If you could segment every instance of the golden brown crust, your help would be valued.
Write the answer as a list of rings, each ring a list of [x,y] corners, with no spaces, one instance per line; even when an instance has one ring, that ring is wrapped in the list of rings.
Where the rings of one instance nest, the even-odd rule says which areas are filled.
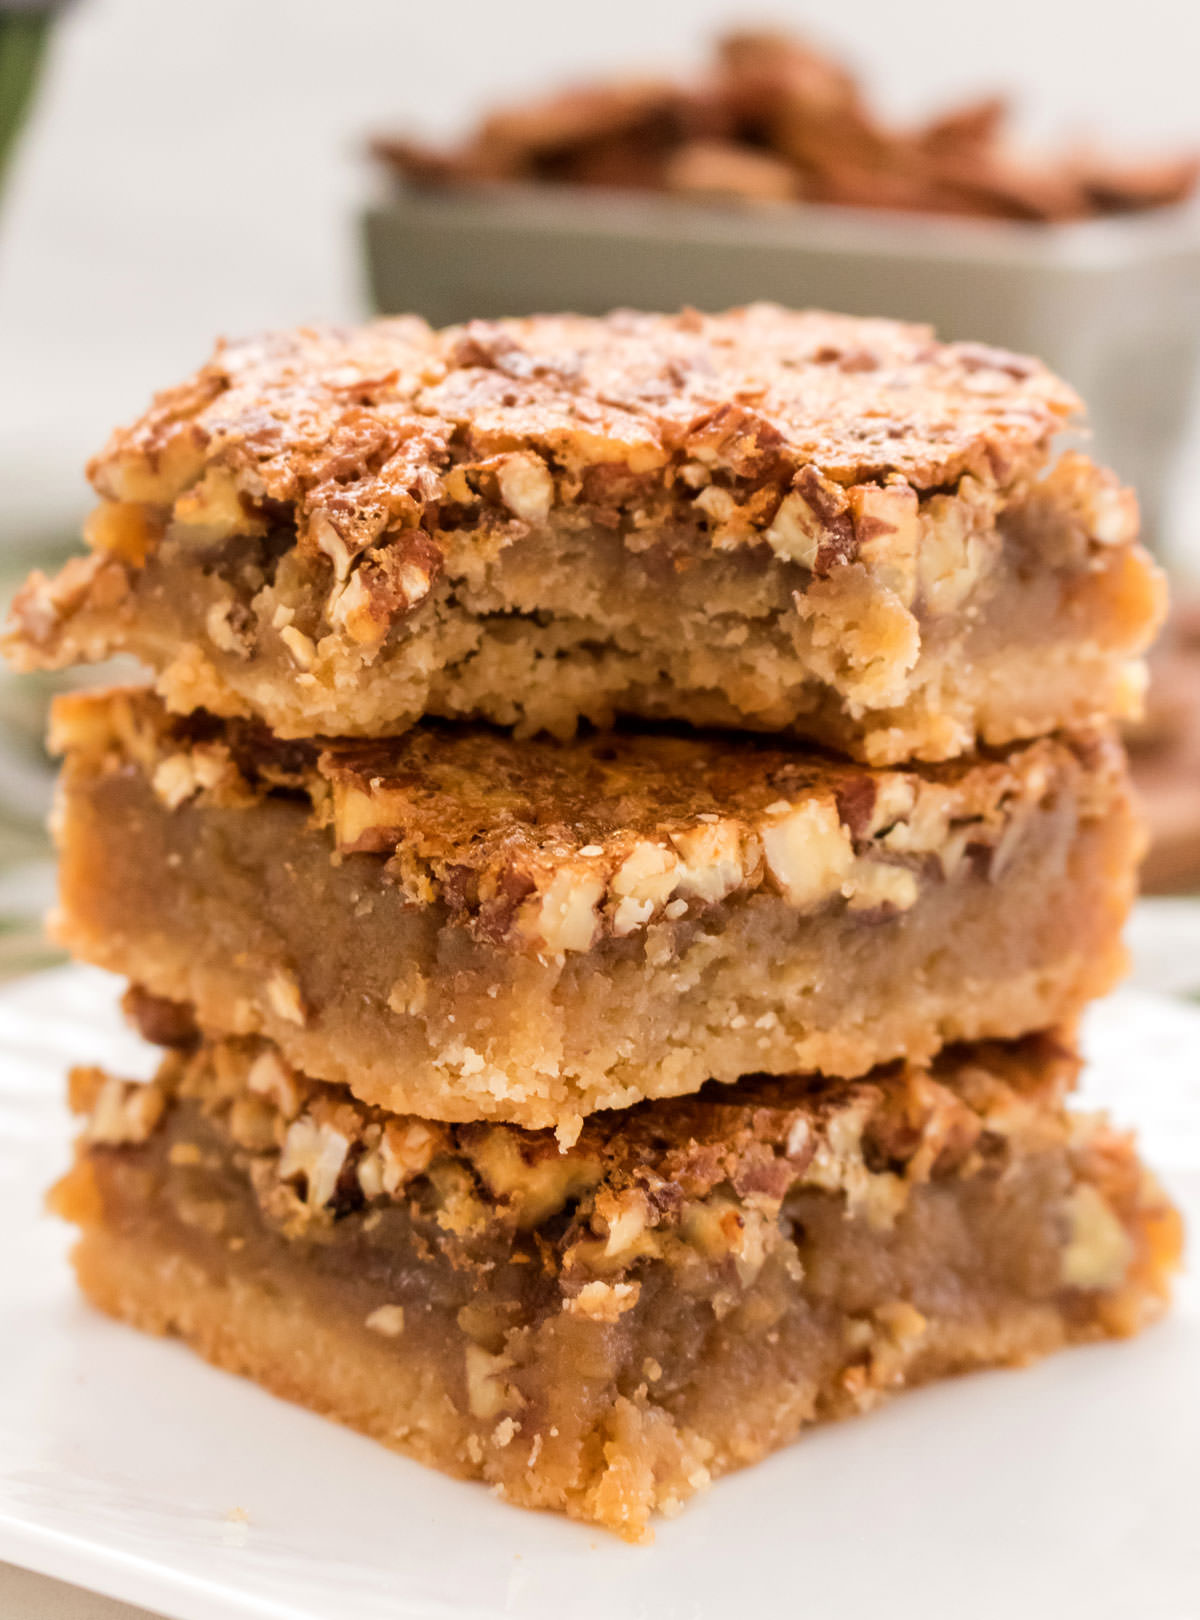
[[[340,529],[347,519],[422,517],[454,495],[446,477],[453,466],[526,447],[570,467],[617,466],[661,475],[695,457],[785,489],[806,466],[840,486],[897,476],[921,491],[951,483],[967,472],[1001,485],[1042,462],[1050,437],[1079,406],[1075,394],[1036,361],[973,344],[939,344],[927,327],[758,305],[720,315],[542,316],[433,331],[414,318],[386,319],[358,329],[310,328],[222,346],[193,379],[162,394],[139,422],[116,433],[89,469],[95,488],[111,499],[170,504],[210,466],[236,469],[247,497],[288,503],[304,518],[323,512]]]
[[[587,950],[603,935],[625,936],[657,919],[682,917],[734,896],[766,889],[804,911],[839,896],[859,910],[908,909],[927,877],[950,877],[965,860],[999,873],[1034,812],[1069,797],[1083,818],[1107,813],[1126,793],[1123,755],[1111,732],[1091,731],[920,770],[880,770],[742,738],[632,734],[594,736],[563,744],[487,731],[426,726],[389,741],[281,743],[254,726],[204,716],[174,717],[149,690],[133,688],[62,696],[53,710],[51,745],[86,772],[138,767],[170,810],[190,801],[245,808],[272,791],[307,795],[316,824],[329,826],[331,853],[384,855],[391,875],[418,905],[442,904],[481,939],[552,952]]]
[[[969,344],[938,345],[923,328],[757,306],[720,316],[541,317],[433,332],[411,319],[343,332],[305,330],[222,350],[204,370],[115,437],[91,470],[104,499],[85,529],[92,552],[50,579],[36,572],[14,599],[5,652],[22,669],[53,668],[127,653],[150,667],[170,707],[258,718],[280,737],[395,735],[428,714],[569,737],[582,721],[606,727],[619,716],[800,735],[873,763],[942,758],[1132,711],[1141,654],[1160,614],[1158,576],[1137,542],[1137,500],[1111,474],[1075,453],[1045,471],[1052,436],[1077,404],[1038,363]]]

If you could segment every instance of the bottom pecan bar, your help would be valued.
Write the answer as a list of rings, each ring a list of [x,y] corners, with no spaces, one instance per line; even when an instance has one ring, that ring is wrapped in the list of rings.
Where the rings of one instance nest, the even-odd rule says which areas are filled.
[[[670,1512],[717,1475],[758,1459],[814,1421],[862,1411],[893,1390],[978,1366],[1019,1363],[1068,1343],[1135,1331],[1160,1310],[1180,1245],[1179,1219],[1122,1134],[1064,1105],[1078,1062],[1049,1038],[955,1048],[927,1068],[896,1066],[855,1082],[760,1078],[592,1118],[565,1153],[551,1134],[495,1124],[445,1125],[380,1112],[296,1073],[262,1040],[210,1042],[170,1051],[153,1083],[139,1085],[87,1069],[73,1076],[73,1106],[87,1117],[75,1166],[54,1192],[55,1208],[84,1229],[74,1257],[82,1288],[98,1306],[147,1330],[178,1334],[211,1360],[453,1474],[486,1479],[515,1504],[555,1509],[643,1540],[654,1511]]]

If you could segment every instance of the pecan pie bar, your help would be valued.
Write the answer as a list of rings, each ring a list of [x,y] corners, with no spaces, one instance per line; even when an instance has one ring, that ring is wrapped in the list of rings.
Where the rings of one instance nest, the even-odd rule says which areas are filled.
[[[1139,546],[1134,496],[1079,453],[1050,464],[1052,440],[1079,402],[1037,362],[973,344],[940,344],[922,327],[757,306],[719,316],[538,317],[434,332],[417,319],[393,319],[355,330],[304,330],[220,348],[210,362],[112,440],[90,469],[102,502],[87,526],[91,551],[51,581],[37,574],[16,600],[8,654],[25,669],[133,653],[151,667],[171,708],[258,718],[282,736],[397,734],[428,713],[568,736],[582,719],[605,726],[617,715],[799,734],[871,763],[941,759],[1137,708],[1141,654],[1161,614],[1160,578]]]
[[[1179,1219],[1123,1137],[1094,1115],[1071,1116],[1063,1106],[1076,1061],[1047,1038],[948,1051],[931,1068],[897,1067],[856,1082],[757,1079],[594,1119],[565,1154],[550,1134],[486,1124],[448,1126],[381,1113],[296,1073],[273,1046],[254,1039],[202,1045],[168,1055],[155,1082],[138,1086],[90,1069],[73,1076],[73,1103],[87,1118],[75,1166],[53,1195],[56,1209],[84,1229],[74,1257],[82,1288],[102,1308],[149,1331],[178,1334],[208,1358],[443,1470],[488,1481],[510,1502],[562,1511],[644,1540],[652,1512],[670,1512],[714,1477],[761,1458],[814,1421],[865,1411],[894,1390],[979,1366],[1022,1363],[1068,1343],[1134,1332],[1160,1310],[1180,1245]]]
[[[870,768],[748,738],[604,734],[562,743],[426,724],[390,742],[281,742],[243,722],[171,716],[151,692],[128,690],[59,699],[52,734],[67,757],[57,819],[61,864],[60,939],[78,956],[130,976],[154,996],[196,1005],[203,1027],[228,1034],[267,1033],[295,1065],[383,1106],[453,1121],[495,1117],[573,1137],[585,1115],[756,1071],[856,1074],[900,1055],[921,1061],[949,1040],[1015,1036],[1073,1019],[1087,999],[1109,989],[1124,962],[1120,937],[1140,845],[1119,745],[1104,731],[1037,740],[991,756],[905,770]]]

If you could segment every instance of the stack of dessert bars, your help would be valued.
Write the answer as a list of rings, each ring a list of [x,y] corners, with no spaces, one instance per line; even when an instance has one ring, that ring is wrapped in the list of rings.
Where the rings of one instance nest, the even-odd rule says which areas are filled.
[[[449,1472],[484,1479],[511,1502],[563,1510],[635,1538],[716,1475],[759,1458],[813,1421],[862,1411],[903,1386],[1136,1329],[1160,1310],[1181,1240],[1176,1215],[1122,1133],[1069,1107],[1080,1010],[1116,980],[1140,845],[1114,720],[1137,706],[1143,652],[1163,605],[1129,492],[1080,453],[1051,454],[1078,401],[1036,362],[898,324],[760,307],[720,315],[547,317],[434,331],[414,318],[226,345],[96,458],[88,554],[19,596],[8,651],[26,669],[135,654],[154,683],[60,699],[51,729],[65,765],[55,822],[62,863],[59,936],[78,955],[128,978],[127,1012],[165,1056],[149,1084],[87,1068],[70,1080],[83,1136],[54,1205],[80,1228],[77,1275],[96,1304]]]

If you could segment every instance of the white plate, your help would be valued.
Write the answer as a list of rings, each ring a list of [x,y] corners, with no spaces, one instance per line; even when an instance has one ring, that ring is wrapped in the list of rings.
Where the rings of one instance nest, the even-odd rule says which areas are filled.
[[[67,1062],[104,1060],[148,1070],[148,1053],[118,1030],[113,980],[72,967],[0,991],[0,1225],[5,1257],[0,1302],[0,1558],[187,1620],[499,1620],[691,1620],[766,1612],[839,1620],[958,1620],[1179,1620],[1200,1614],[1200,1286],[1184,1279],[1171,1317],[1134,1343],[1073,1351],[1021,1372],[983,1374],[904,1397],[868,1419],[815,1431],[790,1450],[713,1488],[641,1550],[556,1518],[509,1509],[480,1487],[448,1480],[206,1366],[177,1345],[144,1338],[91,1312],[76,1298],[65,1261],[70,1234],[40,1212],[43,1189],[67,1160],[68,1126],[59,1096]],[[1128,990],[1095,1011],[1088,1032],[1095,1064],[1086,1092],[1140,1126],[1147,1153],[1200,1224],[1200,1011]]]

